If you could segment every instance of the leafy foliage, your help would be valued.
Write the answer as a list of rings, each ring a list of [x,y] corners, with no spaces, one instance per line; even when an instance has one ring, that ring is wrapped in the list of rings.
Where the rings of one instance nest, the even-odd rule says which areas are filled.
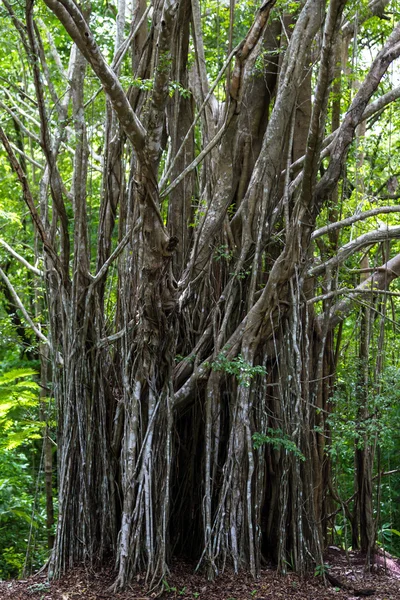
[[[37,489],[35,464],[38,458],[34,442],[41,439],[41,431],[43,424],[37,419],[38,395],[38,384],[31,379],[36,375],[36,371],[30,368],[15,368],[0,374],[0,511],[0,578],[14,577],[21,574],[28,554],[32,567],[39,567],[45,556],[45,542],[39,530],[44,528],[45,518],[43,492]],[[38,539],[32,552],[28,542]]]
[[[212,364],[212,369],[215,371],[220,371],[234,376],[238,380],[239,384],[245,387],[249,387],[251,380],[257,375],[261,375],[266,373],[266,368],[260,365],[253,366],[240,355],[230,361],[223,353],[220,353]]]
[[[31,369],[14,369],[0,375],[0,425],[5,435],[1,443],[7,449],[14,449],[30,440],[41,439],[41,435],[40,431],[44,424],[37,420],[37,414],[31,410],[38,407],[38,384],[30,379],[37,373]]]
[[[40,495],[39,500],[42,506],[39,510],[33,511],[33,500],[36,495],[36,483],[33,470],[28,452],[3,449],[0,453],[0,470],[1,474],[0,483],[0,578],[6,578],[21,575],[29,547],[30,557],[33,568],[38,568],[46,556],[45,541],[40,532],[44,530],[45,516],[43,508],[44,498]],[[32,534],[37,538],[36,548],[32,552],[29,546],[29,541]]]
[[[279,428],[268,428],[266,433],[254,433],[253,436],[254,447],[258,449],[264,444],[268,444],[275,450],[283,449],[287,452],[291,453],[302,461],[306,460],[303,454],[292,439]]]

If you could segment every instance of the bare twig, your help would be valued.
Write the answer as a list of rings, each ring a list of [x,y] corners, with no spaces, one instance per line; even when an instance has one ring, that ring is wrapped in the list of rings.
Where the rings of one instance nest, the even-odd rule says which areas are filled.
[[[37,337],[43,342],[50,346],[49,340],[47,338],[36,326],[29,315],[24,306],[15,289],[11,283],[9,279],[2,269],[0,267],[0,276],[4,281],[8,288],[17,306],[21,311],[26,321],[34,332]]]
[[[19,254],[10,246],[2,239],[0,237],[0,244],[15,258],[22,264],[30,271],[36,275],[42,277],[43,277],[44,273],[43,272],[32,265],[23,257]]]

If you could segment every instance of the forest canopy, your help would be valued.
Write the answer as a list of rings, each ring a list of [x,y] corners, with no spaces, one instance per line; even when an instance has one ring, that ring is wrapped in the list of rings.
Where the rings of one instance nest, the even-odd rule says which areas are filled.
[[[212,579],[229,566],[256,576],[265,560],[272,560],[281,573],[321,568],[324,549],[330,544],[364,551],[370,564],[379,545],[400,554],[399,402],[400,240],[400,3],[396,0],[319,0],[291,1],[147,0],[77,3],[72,0],[2,0],[0,7],[0,419],[0,578],[34,570],[49,559],[49,576],[57,577],[78,563],[97,565],[111,558],[115,567],[114,589],[124,588],[136,574],[144,572],[150,586],[159,584],[167,574],[173,557],[186,557]]]

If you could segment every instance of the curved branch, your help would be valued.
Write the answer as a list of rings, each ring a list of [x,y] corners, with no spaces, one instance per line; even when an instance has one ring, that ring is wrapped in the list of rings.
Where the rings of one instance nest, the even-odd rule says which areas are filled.
[[[29,155],[27,154],[10,141],[10,144],[11,148],[21,156],[25,159],[24,160],[35,166],[35,167],[41,171],[45,169],[44,165],[43,165],[36,161]]]
[[[325,262],[310,269],[308,273],[309,276],[316,276],[322,274],[327,269],[331,269],[339,266],[352,255],[363,247],[391,239],[396,239],[400,238],[400,226],[396,226],[392,227],[383,227],[379,229],[368,232],[349,242],[338,251],[337,255]]]
[[[397,87],[370,103],[365,109],[361,117],[361,121],[368,119],[380,111],[384,109],[392,103],[400,98],[400,87]],[[325,138],[322,144],[323,150],[321,154],[321,158],[324,158],[330,154],[337,136],[340,130],[340,128]],[[298,170],[303,166],[305,159],[305,154],[293,162],[290,168],[291,173]]]
[[[367,289],[350,288],[344,287],[346,288],[340,288],[336,290],[317,296],[306,301],[308,305],[312,304],[332,298],[336,296],[352,294],[371,294],[372,292],[375,294],[381,294],[394,297],[400,297],[400,292],[391,292],[387,290],[379,290],[375,288],[373,290]]]
[[[331,159],[328,167],[325,173],[317,185],[315,197],[315,207],[317,211],[322,203],[334,187],[339,179],[342,171],[343,163],[349,147],[353,139],[356,127],[364,118],[364,113],[368,103],[390,65],[400,54],[400,25],[399,23],[373,62],[370,69],[352,103],[338,131],[331,154]]]
[[[34,332],[37,337],[43,342],[50,346],[49,340],[42,333],[36,326],[30,317],[24,306],[17,293],[4,271],[0,267],[0,276],[4,281],[12,296],[17,306],[21,311],[25,319]]]
[[[111,264],[116,260],[123,250],[129,241],[132,234],[132,230],[130,230],[119,243],[113,252],[109,257],[104,263],[96,274],[92,279],[91,286],[96,285],[104,276],[107,272]]]
[[[248,58],[258,42],[262,34],[271,10],[275,4],[277,0],[267,0],[258,11],[254,20],[245,38],[240,45],[236,55],[236,60],[231,79],[229,88],[230,96],[234,99],[239,101],[242,84],[244,66],[245,62]]]
[[[348,316],[352,309],[358,293],[364,290],[369,290],[372,295],[380,290],[386,290],[392,281],[400,276],[400,254],[399,254],[380,267],[369,277],[363,282],[345,299],[337,303],[331,308],[329,318],[329,329],[333,329]],[[321,327],[326,318],[322,313],[317,319]]]
[[[35,142],[35,143],[40,144],[40,138],[26,127],[23,122],[17,114],[10,108],[4,103],[0,99],[0,108],[7,112],[11,117],[18,125],[25,134],[27,136]],[[40,127],[40,123],[36,123],[38,127]]]
[[[209,91],[198,111],[196,116],[188,130],[171,164],[162,179],[160,185],[160,189],[162,189],[167,181],[186,143],[190,137],[202,114],[207,104],[210,100],[214,92],[224,73],[228,67],[238,48],[237,46],[230,54],[223,65]],[[182,179],[176,178],[160,196],[162,199],[175,188]],[[207,148],[212,149],[212,148],[219,139],[219,131],[210,142]],[[183,177],[185,176],[196,167],[198,163],[195,166],[193,162],[185,169]],[[214,145],[210,147],[212,143]]]
[[[0,237],[0,244],[15,258],[22,264],[30,271],[36,275],[41,277],[45,276],[43,272],[32,265],[23,257],[19,254],[10,246],[2,239]]]
[[[330,232],[344,227],[349,226],[356,222],[365,220],[369,218],[380,214],[384,214],[400,212],[400,206],[387,206],[383,207],[380,207],[363,212],[320,228],[314,231],[311,237],[312,240],[316,239]]]
[[[26,176],[21,167],[11,147],[8,138],[0,125],[0,138],[8,155],[10,163],[20,182],[23,192],[23,198],[30,212],[33,221],[43,244],[45,250],[51,259],[60,276],[64,279],[63,269],[58,256],[50,242],[39,215],[37,211],[31,191]]]

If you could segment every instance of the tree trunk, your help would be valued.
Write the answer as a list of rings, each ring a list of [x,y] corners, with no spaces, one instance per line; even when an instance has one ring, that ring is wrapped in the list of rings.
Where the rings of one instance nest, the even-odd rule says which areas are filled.
[[[50,573],[57,576],[76,563],[116,559],[116,589],[126,586],[135,574],[144,571],[149,585],[160,586],[174,553],[187,554],[212,577],[231,564],[236,572],[245,567],[256,577],[264,555],[272,556],[283,573],[290,567],[301,573],[322,560],[329,467],[326,457],[326,413],[334,375],[333,329],[350,309],[351,299],[335,305],[335,276],[343,261],[368,243],[381,239],[379,232],[336,252],[336,246],[316,260],[314,240],[322,238],[316,223],[337,218],[328,205],[339,183],[350,144],[370,100],[391,62],[400,54],[399,25],[378,54],[341,122],[336,121],[328,166],[322,167],[326,117],[345,0],[306,0],[292,20],[293,29],[287,39],[274,0],[269,0],[255,13],[253,23],[219,73],[220,87],[210,85],[200,6],[196,0],[155,2],[151,14],[141,2],[133,15],[129,37],[124,40],[125,2],[119,1],[113,63],[108,66],[95,39],[96,20],[70,0],[44,0],[73,41],[67,73],[59,60],[54,122],[49,117],[52,106],[42,80],[48,73],[41,29],[35,25],[32,3],[28,2],[24,29],[8,2],[4,2],[31,64],[40,121],[34,139],[45,165],[36,202],[32,181],[25,175],[3,130],[0,134],[43,249],[49,327],[48,336],[58,417],[58,472],[59,512]],[[360,488],[365,542],[371,549],[369,489]],[[400,272],[394,258],[371,276],[371,283],[383,289],[383,270],[392,281]],[[359,455],[360,485],[371,472],[371,459]],[[322,313],[313,307],[322,287]],[[319,63],[313,79],[310,68],[310,55]],[[94,89],[92,71],[103,88]],[[62,161],[72,147],[67,169]],[[399,227],[389,234],[399,238]],[[63,90],[60,81],[71,83]]]

